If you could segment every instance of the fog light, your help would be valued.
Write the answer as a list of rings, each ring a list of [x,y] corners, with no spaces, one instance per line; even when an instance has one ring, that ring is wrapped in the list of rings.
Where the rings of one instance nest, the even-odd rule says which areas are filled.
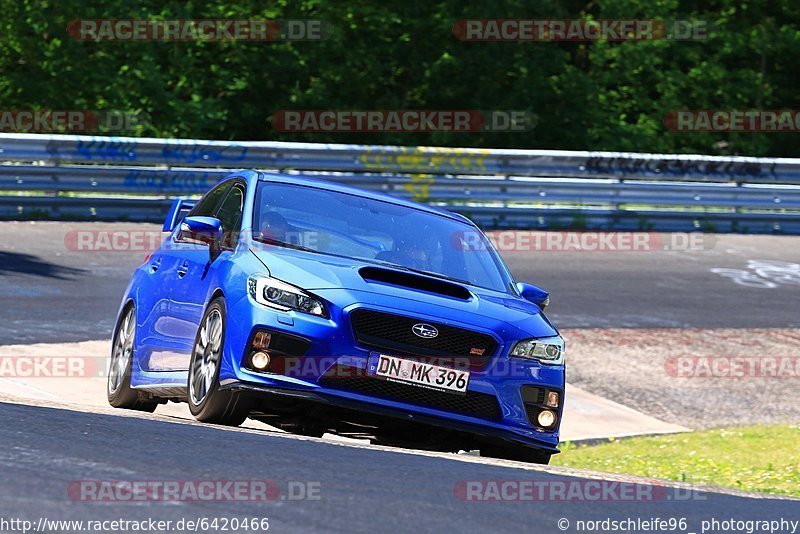
[[[266,369],[269,365],[270,359],[269,355],[264,352],[256,352],[251,355],[251,364],[254,368],[258,370],[262,370]]]
[[[554,391],[549,391],[547,395],[546,406],[555,408],[559,406],[559,396],[558,392]]]
[[[267,332],[259,331],[254,336],[252,344],[253,348],[260,349],[264,349],[268,348],[271,340],[271,334]]]
[[[549,410],[544,410],[539,413],[537,420],[541,427],[551,427],[556,422],[556,417],[555,413]]]

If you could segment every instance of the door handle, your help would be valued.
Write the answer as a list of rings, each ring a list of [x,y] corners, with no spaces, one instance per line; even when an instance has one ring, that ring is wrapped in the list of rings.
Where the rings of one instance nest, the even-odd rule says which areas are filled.
[[[184,261],[182,265],[177,269],[177,272],[178,276],[182,278],[183,276],[187,274],[189,266],[188,261]]]

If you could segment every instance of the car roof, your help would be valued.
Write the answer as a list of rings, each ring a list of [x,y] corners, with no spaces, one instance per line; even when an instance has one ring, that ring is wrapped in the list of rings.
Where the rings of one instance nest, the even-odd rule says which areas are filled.
[[[325,189],[381,201],[447,217],[451,219],[473,225],[472,221],[462,215],[442,209],[371,190],[346,185],[339,183],[303,175],[259,171],[259,180],[264,181]]]

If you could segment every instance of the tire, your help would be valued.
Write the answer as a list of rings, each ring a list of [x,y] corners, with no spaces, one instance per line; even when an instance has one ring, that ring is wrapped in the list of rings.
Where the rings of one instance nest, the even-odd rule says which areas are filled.
[[[551,457],[553,453],[521,445],[516,446],[512,445],[493,445],[491,446],[486,446],[480,449],[481,457],[489,457],[530,463],[544,465],[548,465]]]
[[[201,321],[194,343],[187,382],[187,398],[192,415],[200,422],[230,426],[237,426],[243,423],[248,416],[250,406],[249,399],[238,393],[219,390],[219,377],[225,334],[226,309],[224,298],[220,297],[213,300],[208,307]]]
[[[136,311],[135,306],[129,305],[122,314],[112,342],[112,348],[107,381],[107,397],[110,405],[117,408],[128,409],[146,412],[153,412],[159,403],[144,399],[140,393],[130,387],[130,382],[132,367],[134,341],[136,326]]]

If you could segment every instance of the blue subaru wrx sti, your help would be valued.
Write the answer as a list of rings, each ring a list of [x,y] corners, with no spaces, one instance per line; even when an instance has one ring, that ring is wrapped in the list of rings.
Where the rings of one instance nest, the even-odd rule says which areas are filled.
[[[109,403],[115,407],[149,411],[166,401],[187,402],[198,421],[237,426],[248,417],[300,434],[318,436],[328,432],[369,439],[374,443],[442,451],[479,450],[486,456],[545,463],[557,449],[565,386],[564,341],[543,313],[549,294],[535,286],[515,282],[490,242],[472,222],[462,216],[382,194],[298,176],[241,171],[223,180],[196,203],[176,200],[163,227],[171,235],[134,273],[124,296],[116,324],[107,389]]]

